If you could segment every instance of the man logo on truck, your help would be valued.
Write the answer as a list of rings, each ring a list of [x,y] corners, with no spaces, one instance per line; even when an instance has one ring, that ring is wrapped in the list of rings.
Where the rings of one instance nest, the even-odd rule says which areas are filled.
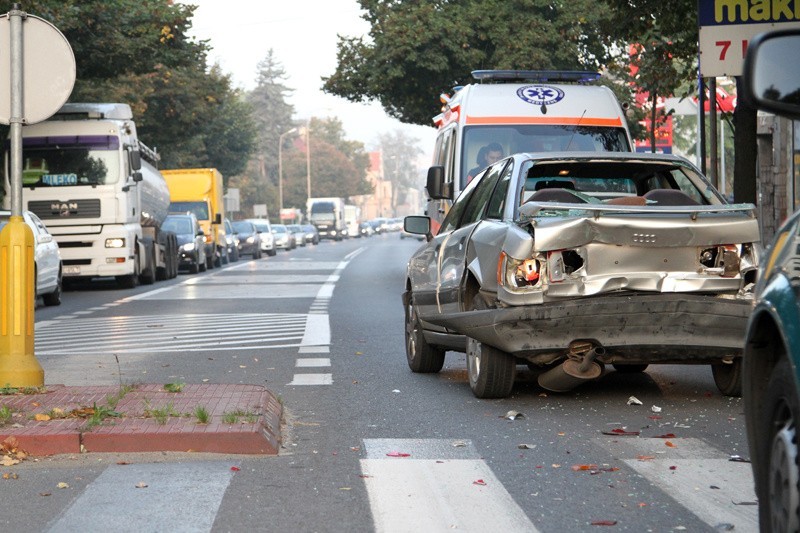
[[[564,98],[565,94],[561,89],[554,87],[542,85],[530,85],[522,87],[517,90],[517,95],[523,100],[529,103],[537,105],[551,105],[558,102]]]
[[[78,206],[77,202],[66,202],[64,203],[55,203],[51,204],[51,214],[57,214],[62,217],[70,216],[72,214],[78,214]]]

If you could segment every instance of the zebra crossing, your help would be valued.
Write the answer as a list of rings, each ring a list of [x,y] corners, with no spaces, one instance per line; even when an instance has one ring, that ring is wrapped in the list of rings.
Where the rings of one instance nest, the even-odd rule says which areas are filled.
[[[531,479],[523,487],[507,488],[471,439],[363,438],[356,468],[371,511],[368,524],[341,524],[342,529],[371,530],[380,533],[403,531],[494,531],[535,533],[540,530],[554,530],[550,519],[530,505],[530,497],[553,501],[560,492],[551,484]],[[675,446],[658,458],[642,459],[644,453],[652,453],[650,439],[592,439],[595,450],[607,452],[620,468],[603,475],[621,478],[639,476],[661,495],[661,502],[670,501],[669,524],[663,524],[663,514],[648,520],[645,507],[616,515],[608,499],[598,498],[587,515],[617,516],[614,525],[623,530],[656,531],[719,531],[758,532],[758,522],[751,478],[741,473],[750,469],[747,463],[730,462],[724,452],[699,439],[674,438]],[[95,531],[107,529],[110,523],[115,531],[211,531],[215,522],[219,523],[223,499],[231,489],[234,477],[261,468],[254,463],[231,469],[229,463],[217,459],[186,462],[129,465],[125,463],[108,465],[50,525],[49,531]],[[589,475],[564,468],[557,471],[564,477]],[[129,529],[120,525],[117,516],[132,516]],[[594,525],[613,525],[605,520],[598,523],[586,522],[579,530],[589,530]],[[139,490],[144,479],[148,490]]]

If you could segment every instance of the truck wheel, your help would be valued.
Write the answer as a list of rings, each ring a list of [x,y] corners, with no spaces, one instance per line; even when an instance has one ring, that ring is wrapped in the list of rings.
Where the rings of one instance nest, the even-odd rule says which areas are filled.
[[[145,285],[151,285],[155,283],[157,277],[156,272],[154,242],[148,241],[145,246],[145,269],[140,276],[140,282]]]
[[[720,392],[725,396],[740,397],[742,393],[742,367],[743,359],[740,357],[735,359],[730,364],[720,363],[711,365],[714,380]]]
[[[445,358],[445,351],[439,348],[429,345],[425,339],[417,314],[411,294],[406,297],[405,322],[405,329],[406,351],[409,368],[416,373],[437,373],[442,369]]]
[[[238,248],[234,248],[234,249],[231,255],[230,260],[232,262],[238,262],[240,257],[239,258],[239,253]]]
[[[115,278],[118,284],[121,288],[130,289],[134,288],[138,286],[140,273],[139,268],[139,259],[138,242],[135,247],[134,264],[134,273],[126,275],[118,276]]]
[[[467,336],[466,355],[469,383],[474,395],[478,398],[486,399],[491,398],[504,398],[510,395],[514,385],[516,370],[516,360],[512,355]],[[476,310],[489,308],[482,295],[476,294],[473,299],[472,308]]]

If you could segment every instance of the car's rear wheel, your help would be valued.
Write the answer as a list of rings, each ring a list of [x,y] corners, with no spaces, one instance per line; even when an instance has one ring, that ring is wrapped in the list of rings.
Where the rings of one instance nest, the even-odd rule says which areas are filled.
[[[444,365],[445,355],[445,350],[429,345],[425,339],[424,334],[413,301],[413,297],[409,295],[406,306],[405,315],[405,329],[406,351],[409,368],[416,373],[435,373],[440,371]]]
[[[765,493],[759,495],[761,531],[800,531],[800,464],[798,444],[798,417],[800,417],[800,404],[797,393],[794,374],[788,359],[784,357],[774,368],[764,395],[761,413],[757,421],[757,438],[763,439],[757,449],[764,450],[765,454],[755,459],[761,461],[756,470],[760,479],[756,480]]]
[[[736,358],[730,363],[726,363],[712,364],[712,373],[715,383],[722,394],[728,396],[739,397],[742,393],[742,358]]]
[[[612,364],[613,368],[620,373],[639,373],[643,372],[648,368],[649,364]]]
[[[516,372],[516,360],[512,355],[467,336],[466,349],[467,370],[470,387],[476,397],[484,399],[493,398],[504,398],[510,395],[514,384]],[[488,309],[485,299],[480,294],[476,294],[472,301],[472,310]]]

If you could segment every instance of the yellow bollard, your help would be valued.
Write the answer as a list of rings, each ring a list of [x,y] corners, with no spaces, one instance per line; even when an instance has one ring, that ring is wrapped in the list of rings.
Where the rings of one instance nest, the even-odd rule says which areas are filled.
[[[34,238],[33,233],[21,216],[11,216],[8,224],[0,232],[0,387],[40,387],[44,385],[44,370],[35,358],[34,349],[35,267],[34,258]]]

